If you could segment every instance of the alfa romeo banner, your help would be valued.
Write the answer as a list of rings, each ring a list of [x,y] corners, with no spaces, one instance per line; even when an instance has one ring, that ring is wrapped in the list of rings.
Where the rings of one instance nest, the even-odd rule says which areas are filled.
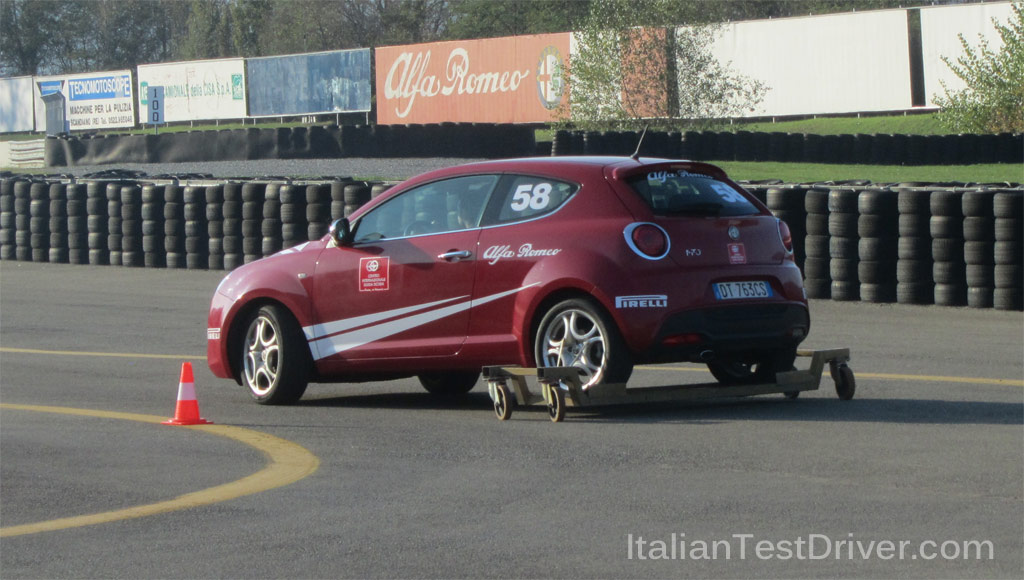
[[[376,65],[377,120],[379,124],[419,124],[449,122],[509,123],[537,123],[555,121],[555,112],[568,98],[567,70],[569,61],[570,33],[549,34],[447,42],[376,48]]]

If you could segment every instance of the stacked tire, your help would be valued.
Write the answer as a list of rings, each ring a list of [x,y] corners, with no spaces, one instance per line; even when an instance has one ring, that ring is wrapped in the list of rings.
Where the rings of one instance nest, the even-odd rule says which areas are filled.
[[[48,261],[52,263],[69,263],[68,250],[67,191],[67,186],[63,183],[50,183],[48,193],[49,229]]]
[[[946,306],[964,306],[967,302],[966,265],[964,258],[963,218],[961,192],[954,190],[938,190],[931,193],[929,227],[932,240],[933,278],[935,282],[934,293],[934,304]]]
[[[88,264],[88,256],[87,190],[86,185],[79,183],[67,184],[65,192],[66,202],[68,262],[72,264]]]
[[[49,186],[45,181],[31,182],[30,189],[30,234],[31,262],[47,262],[49,255]]]
[[[321,238],[328,232],[331,215],[330,210],[330,192],[329,188],[319,184],[308,184],[305,191],[307,231],[306,240],[316,240]]]
[[[120,182],[107,183],[106,191],[107,207],[107,242],[109,262],[113,266],[119,266],[123,264],[122,258],[123,250],[122,241],[121,190],[122,186]]]
[[[830,252],[830,244],[828,208],[829,191],[825,189],[812,189],[805,191],[804,204],[806,213],[805,226],[807,234],[804,240],[805,259],[803,263],[804,285],[809,298],[827,299],[831,297]]]
[[[184,189],[175,182],[164,186],[163,190],[164,202],[163,208],[164,224],[164,240],[166,267],[172,269],[179,269],[187,267],[187,253],[185,249],[185,244]]]
[[[1024,310],[1024,258],[1021,251],[1024,246],[1024,191],[1018,190],[996,192],[993,198],[994,230],[995,243],[994,248],[994,278],[993,307],[1002,310]]]
[[[932,275],[932,241],[930,231],[930,191],[911,188],[900,188],[897,192],[898,219],[897,278],[896,294],[898,304],[931,304],[934,300],[934,283]]]
[[[283,248],[280,192],[282,184],[278,183],[271,183],[266,186],[263,208],[263,218],[261,226],[262,239],[261,252],[263,256],[268,256],[279,251]]]
[[[867,189],[858,194],[858,254],[859,262],[857,267],[861,301],[875,303],[890,303],[896,301],[897,294],[898,220],[898,194],[890,189]]]
[[[122,250],[121,257],[122,265],[129,267],[140,267],[144,265],[142,242],[141,189],[137,184],[122,186],[120,195],[121,207],[121,240]]]
[[[218,185],[210,185],[205,188],[205,215],[207,227],[207,248],[208,252],[207,269],[214,270],[224,270],[224,250],[223,246],[224,230],[224,217],[223,213],[224,195],[224,186]]]
[[[209,245],[205,206],[206,194],[206,188],[202,186],[190,186],[185,187],[183,191],[183,210],[185,230],[185,260],[186,268],[191,270],[208,268],[208,259]]]
[[[242,222],[241,222],[243,262],[249,263],[258,259],[262,256],[262,241],[263,237],[261,226],[263,219],[264,193],[265,195],[266,184],[250,182],[243,184],[241,191],[242,204],[241,209]]]
[[[283,248],[290,248],[307,240],[307,224],[304,203],[305,192],[294,185],[286,184],[281,186],[279,193],[280,197],[281,239]]]
[[[223,225],[222,231],[223,269],[231,271],[244,263],[243,253],[242,212],[242,184],[238,182],[229,182],[223,185],[223,203],[222,207]]]
[[[164,192],[163,187],[148,183],[141,188],[141,208],[140,208],[142,239],[143,263],[148,268],[166,267],[164,211]]]
[[[86,186],[86,200],[87,222],[88,264],[93,265],[109,265],[109,253],[107,244],[108,228],[106,193],[107,184],[103,182],[89,182]]]
[[[344,186],[344,198],[343,215],[338,217],[348,217],[360,207],[371,199],[372,192],[370,186],[362,182],[352,182]]]
[[[994,222],[993,205],[994,191],[965,191],[961,197],[961,207],[964,218],[963,223],[965,274],[967,289],[966,301],[968,306],[974,308],[989,308],[993,307],[994,285]]]
[[[19,261],[30,261],[32,256],[30,224],[30,207],[31,201],[30,196],[31,182],[24,180],[15,182],[13,187],[15,222],[15,259]]]
[[[830,189],[828,201],[829,216],[828,221],[830,238],[829,243],[831,290],[831,299],[839,301],[854,301],[860,298],[858,271],[858,194],[856,190],[847,188]]]
[[[4,178],[0,180],[0,260],[12,260],[16,258],[16,221],[14,189],[14,179]]]

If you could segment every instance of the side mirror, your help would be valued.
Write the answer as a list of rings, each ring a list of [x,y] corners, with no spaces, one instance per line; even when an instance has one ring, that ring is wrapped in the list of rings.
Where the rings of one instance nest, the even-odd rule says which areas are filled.
[[[352,243],[353,233],[351,229],[350,224],[347,218],[342,218],[334,221],[329,228],[329,233],[331,238],[337,246],[347,246]]]

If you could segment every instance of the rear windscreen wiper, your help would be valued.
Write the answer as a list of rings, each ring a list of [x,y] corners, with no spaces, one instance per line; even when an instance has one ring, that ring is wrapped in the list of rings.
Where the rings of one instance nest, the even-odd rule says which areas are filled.
[[[710,202],[706,202],[704,203],[700,203],[688,204],[682,207],[672,209],[672,213],[677,214],[691,214],[698,215],[719,216],[723,208],[722,204]]]

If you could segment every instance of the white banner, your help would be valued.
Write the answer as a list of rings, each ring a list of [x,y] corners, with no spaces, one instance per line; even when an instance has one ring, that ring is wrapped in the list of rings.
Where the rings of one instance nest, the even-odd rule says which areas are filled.
[[[4,133],[13,132],[28,132],[34,130],[33,84],[31,76],[4,78],[0,79],[0,132]]]
[[[146,110],[146,90],[148,86],[163,86],[165,90],[165,122],[201,120],[238,119],[247,117],[245,89],[244,59],[227,59],[211,61],[195,61],[179,63],[144,65],[138,67],[140,110]]]
[[[132,88],[131,72],[127,70],[115,71],[43,77],[34,77],[33,88],[35,112],[35,131],[46,131],[46,115],[42,96],[59,91],[65,96],[65,119],[70,131],[85,131],[111,128],[132,127],[136,124]]]
[[[951,6],[921,7],[922,50],[926,97],[929,105],[934,105],[934,96],[945,94],[942,83],[952,91],[961,90],[965,86],[962,80],[954,74],[942,60],[943,55],[955,63],[964,53],[959,38],[961,33],[970,46],[979,46],[979,35],[987,41],[989,48],[997,53],[1003,43],[992,21],[993,17],[1005,26],[1013,16],[1010,2]]]
[[[713,55],[723,64],[730,63],[734,71],[765,83],[770,89],[761,104],[746,116],[772,116],[902,110],[912,107],[909,60],[907,15],[904,9],[730,23],[723,26],[712,48]]]

